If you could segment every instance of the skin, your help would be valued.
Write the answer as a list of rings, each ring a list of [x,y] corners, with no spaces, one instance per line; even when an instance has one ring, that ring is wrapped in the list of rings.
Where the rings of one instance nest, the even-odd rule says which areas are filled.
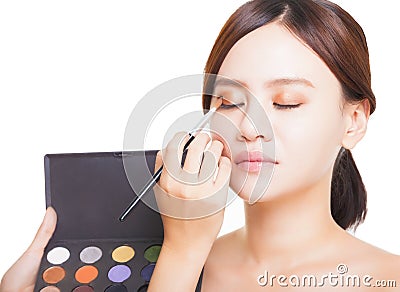
[[[275,22],[257,29],[238,41],[228,54],[220,69],[219,74],[245,83],[267,114],[273,129],[277,164],[269,187],[260,200],[254,205],[246,204],[249,194],[245,192],[255,180],[249,178],[240,195],[244,199],[245,227],[217,239],[207,259],[203,281],[203,291],[254,291],[264,289],[256,283],[256,276],[268,270],[270,274],[297,275],[309,274],[320,275],[335,272],[338,264],[345,263],[349,269],[348,274],[370,275],[377,279],[397,279],[400,266],[399,257],[372,246],[352,236],[337,225],[330,214],[330,186],[334,161],[341,146],[351,149],[360,141],[366,132],[369,115],[369,103],[365,102],[351,105],[344,102],[338,81],[321,59],[309,48],[286,29]],[[223,153],[235,157],[235,152],[244,142],[250,148],[271,143],[271,132],[256,130],[237,109],[220,109],[238,128],[241,135],[228,141],[232,153]],[[263,87],[264,80],[298,77],[311,81],[313,86],[294,84]],[[299,108],[281,110],[274,107],[274,103],[283,104],[301,104]],[[244,173],[233,164],[232,177],[240,178]],[[247,108],[257,102],[249,98]],[[323,291],[334,290],[328,284]],[[233,137],[228,133],[222,133],[226,137]],[[218,131],[228,131],[226,127]],[[282,288],[276,285],[273,290]]]
[[[224,210],[196,220],[181,220],[161,214],[164,226],[164,242],[150,284],[148,291],[194,291],[201,271],[204,266],[202,291],[258,291],[264,289],[271,291],[282,289],[279,285],[260,287],[256,278],[266,270],[271,274],[288,276],[310,274],[320,277],[331,272],[337,274],[336,267],[340,264],[347,264],[349,275],[371,275],[376,280],[398,279],[400,264],[399,256],[391,254],[357,239],[339,227],[330,215],[330,186],[334,161],[341,146],[351,150],[365,135],[369,116],[369,105],[366,101],[356,104],[348,104],[344,102],[338,81],[319,57],[303,43],[277,23],[271,23],[248,34],[233,47],[222,64],[219,74],[243,82],[255,97],[245,100],[243,107],[228,109],[221,107],[221,103],[243,103],[239,100],[228,99],[229,88],[222,89],[227,100],[214,99],[211,104],[219,107],[218,114],[211,124],[216,133],[211,140],[207,134],[199,134],[190,145],[183,169],[178,169],[183,146],[188,139],[185,133],[178,133],[157,156],[155,170],[163,163],[168,170],[176,168],[174,172],[164,171],[155,190],[156,196],[170,195],[182,199],[196,199],[205,194],[217,193],[222,196],[226,195],[228,180],[244,201],[245,227],[217,239],[223,220]],[[32,291],[37,270],[45,246],[54,230],[56,218],[54,210],[50,209],[34,241],[28,250],[5,275],[1,283],[0,291]],[[267,164],[258,172],[247,172],[237,164],[237,157],[242,150],[261,150],[268,155],[274,154],[276,165]],[[216,179],[189,186],[181,183],[189,175],[198,174],[201,179],[202,167],[207,168],[216,161],[219,167]],[[255,204],[248,203],[259,176],[269,174],[272,166],[275,172],[268,188],[260,194]],[[294,77],[310,80],[312,85],[270,82],[268,87],[263,86],[266,81]],[[294,109],[278,109],[276,104],[302,104]],[[22,270],[28,272],[25,283],[17,283]],[[289,287],[283,288],[292,291],[309,291],[313,288]],[[394,291],[394,288],[369,288],[369,291]],[[218,115],[228,121],[228,126],[218,122]],[[338,290],[326,284],[322,291]],[[269,119],[269,124],[262,123],[265,113]],[[364,290],[344,287],[340,291]],[[252,126],[248,116],[257,123],[256,127]],[[206,145],[210,142],[211,146],[206,151]],[[204,150],[206,154],[201,165]]]
[[[30,292],[34,290],[34,288],[41,259],[43,255],[45,247],[50,239],[56,227],[57,215],[53,208],[49,207],[46,211],[46,213],[42,223],[34,239],[31,244],[21,257],[16,261],[4,275],[0,284],[0,292]]]

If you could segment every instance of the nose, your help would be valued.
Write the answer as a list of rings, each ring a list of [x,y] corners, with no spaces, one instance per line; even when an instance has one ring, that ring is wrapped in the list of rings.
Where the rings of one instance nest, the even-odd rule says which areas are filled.
[[[273,138],[273,133],[271,124],[269,119],[267,113],[262,106],[258,103],[253,104],[249,103],[247,106],[246,110],[242,111],[242,118],[238,128],[238,140],[247,142],[256,141],[257,139],[261,139],[265,142],[271,141]]]

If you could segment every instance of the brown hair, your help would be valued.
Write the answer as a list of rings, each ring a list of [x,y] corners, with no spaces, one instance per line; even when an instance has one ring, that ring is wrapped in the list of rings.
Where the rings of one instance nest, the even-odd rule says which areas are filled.
[[[205,67],[205,73],[217,74],[227,54],[237,41],[250,32],[262,26],[275,21],[284,26],[317,53],[337,78],[341,86],[344,99],[350,103],[356,103],[368,98],[370,106],[370,115],[374,112],[376,105],[375,97],[371,87],[371,78],[368,47],[363,30],[350,14],[337,5],[326,0],[254,0],[246,3],[236,10],[225,24],[215,42]],[[357,226],[364,221],[367,210],[366,204],[367,196],[363,182],[350,151],[342,147],[336,159],[334,167],[331,188],[331,213],[335,221],[344,229]],[[203,95],[203,109],[210,109],[210,96]],[[205,88],[212,88],[214,80],[210,78],[205,80]]]

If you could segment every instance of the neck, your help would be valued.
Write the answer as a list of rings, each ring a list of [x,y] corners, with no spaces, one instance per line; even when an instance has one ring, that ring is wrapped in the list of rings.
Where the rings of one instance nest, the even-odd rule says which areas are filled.
[[[332,236],[340,234],[344,232],[335,222],[331,215],[330,206],[330,175],[327,175],[312,187],[304,190],[295,194],[285,194],[271,200],[250,205],[245,203],[244,207],[245,211],[245,227],[242,229],[245,245],[252,259],[257,262],[263,261],[264,259],[282,261],[284,256],[287,263],[292,262],[294,266],[296,260],[292,260],[299,258],[299,255],[309,254],[312,249],[315,256],[318,252],[317,248],[332,248]]]

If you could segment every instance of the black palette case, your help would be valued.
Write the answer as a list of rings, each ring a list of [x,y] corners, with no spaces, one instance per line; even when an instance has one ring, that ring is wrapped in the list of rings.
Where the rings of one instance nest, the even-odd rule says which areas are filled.
[[[45,182],[46,206],[51,206],[56,210],[58,217],[56,231],[46,248],[41,263],[34,292],[70,291],[79,292],[102,291],[108,292],[139,291],[146,291],[153,270],[163,241],[163,227],[160,215],[141,201],[136,205],[132,212],[123,223],[118,220],[119,216],[136,196],[126,176],[122,156],[134,165],[135,176],[143,186],[150,179],[154,169],[156,151],[133,151],[129,153],[115,152],[56,154],[45,154]],[[151,189],[145,196],[155,196]],[[142,165],[145,160],[148,165]]]

